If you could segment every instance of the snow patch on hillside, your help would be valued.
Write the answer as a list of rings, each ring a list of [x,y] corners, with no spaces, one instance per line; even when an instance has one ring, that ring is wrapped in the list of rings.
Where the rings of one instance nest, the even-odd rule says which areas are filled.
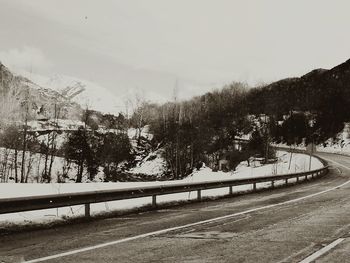
[[[145,138],[149,141],[151,141],[153,138],[153,134],[150,133],[150,127],[149,125],[145,125],[141,130],[141,134],[140,135]],[[138,134],[138,130],[134,128],[129,128],[127,132],[130,139],[136,139],[136,137]]]
[[[344,128],[335,138],[331,138],[322,144],[317,146],[317,150],[321,152],[326,152],[342,154],[346,155],[350,155],[350,123],[345,123]]]
[[[184,179],[184,180],[196,182],[205,181],[210,181],[241,178],[261,177],[273,175],[278,175],[291,173],[304,172],[309,170],[309,156],[304,154],[293,153],[290,165],[289,163],[290,157],[290,153],[282,151],[277,151],[276,154],[278,159],[277,163],[264,165],[255,167],[253,166],[248,166],[246,161],[241,162],[237,167],[236,171],[228,172],[224,172],[220,171],[214,172],[208,167],[204,167],[199,170],[195,170],[191,175]],[[313,157],[311,164],[311,169],[313,170],[318,169],[323,167],[323,165],[318,159]]]
[[[316,152],[324,152],[341,154],[346,155],[350,155],[350,123],[345,123],[344,128],[342,131],[337,134],[334,138],[330,138],[324,142],[317,145],[316,146]],[[278,143],[280,144],[273,144],[274,146],[287,148],[301,150],[306,150],[306,147],[304,143],[297,145],[287,146],[289,145],[282,143]]]
[[[78,120],[60,119],[51,119],[47,120],[42,120],[44,121],[37,120],[29,121],[27,124],[32,131],[50,131],[54,130],[67,131],[73,131],[77,130],[85,125],[84,122]]]
[[[133,168],[128,171],[131,173],[138,174],[155,175],[160,176],[165,172],[166,168],[166,162],[162,156],[162,150],[158,150],[154,152],[152,152],[145,158],[141,161]]]
[[[27,78],[42,87],[57,91],[65,97],[76,103],[80,104],[82,108],[87,108],[107,113],[117,114],[125,109],[124,103],[125,98],[117,96],[107,89],[93,82],[65,75],[60,75],[56,74],[51,76],[47,76],[30,73],[26,71],[16,71],[21,75]]]

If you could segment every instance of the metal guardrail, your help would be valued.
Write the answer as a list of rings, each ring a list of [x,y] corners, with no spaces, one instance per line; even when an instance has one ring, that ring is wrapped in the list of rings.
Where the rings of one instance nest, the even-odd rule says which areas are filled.
[[[273,188],[276,181],[284,180],[287,185],[289,179],[295,179],[297,183],[301,179],[308,179],[324,175],[328,172],[328,166],[324,167],[316,170],[299,173],[287,174],[262,177],[258,177],[246,179],[235,179],[215,181],[188,183],[182,183],[166,185],[152,186],[112,190],[92,191],[75,193],[71,193],[48,195],[0,199],[0,214],[12,213],[45,209],[64,207],[78,205],[85,205],[85,216],[90,217],[90,204],[95,203],[121,200],[145,197],[152,197],[152,206],[156,208],[156,197],[161,195],[197,191],[197,199],[201,201],[201,191],[211,189],[228,187],[232,196],[234,186],[248,185],[253,185],[253,191],[257,190],[257,184],[262,183],[271,182],[271,188]]]

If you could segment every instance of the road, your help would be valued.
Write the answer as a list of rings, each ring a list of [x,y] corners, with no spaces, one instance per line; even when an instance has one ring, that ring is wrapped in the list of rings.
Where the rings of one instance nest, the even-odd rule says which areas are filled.
[[[322,178],[285,188],[199,203],[193,203],[161,210],[70,225],[0,236],[0,262],[125,262],[310,262],[316,258],[316,262],[350,262],[350,158],[331,154],[318,154],[330,161],[331,166],[329,174]]]

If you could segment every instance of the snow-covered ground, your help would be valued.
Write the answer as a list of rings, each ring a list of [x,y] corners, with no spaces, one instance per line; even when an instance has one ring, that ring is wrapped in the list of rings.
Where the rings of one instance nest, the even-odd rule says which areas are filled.
[[[262,166],[250,167],[244,162],[240,164],[235,172],[213,172],[207,167],[202,168],[183,180],[173,181],[139,182],[98,183],[72,184],[5,184],[0,184],[0,198],[5,198],[64,193],[128,188],[133,187],[139,187],[155,185],[164,185],[193,182],[225,180],[237,178],[245,178],[266,176],[274,174],[281,174],[299,172],[308,170],[309,162],[309,156],[302,154],[294,154],[290,165],[289,166],[290,154],[279,150],[278,155],[279,160],[277,164],[270,164]],[[54,221],[80,216],[84,214],[84,207],[80,205],[71,207],[35,211],[0,215],[0,226],[16,224],[27,224]],[[133,199],[94,204],[90,205],[92,214],[97,214],[115,210],[125,210],[140,207],[151,203],[151,197]],[[181,193],[162,196],[157,197],[157,203],[195,199],[197,196],[193,193]],[[220,196],[228,194],[228,188],[222,188],[202,191],[202,196]],[[322,167],[322,163],[316,158],[312,158],[312,170],[317,169]],[[251,190],[251,185],[234,187],[234,192]],[[270,183],[261,183],[257,187],[268,187]]]
[[[333,140],[327,140],[324,144],[320,144],[315,146],[316,148],[316,152],[334,153],[339,154],[346,155],[350,155],[350,140],[345,140],[334,142],[331,141]],[[302,144],[298,145],[294,145],[291,147],[285,144],[274,144],[274,146],[278,147],[289,148],[299,150],[306,150],[306,147]]]
[[[334,138],[330,138],[323,143],[318,145],[316,145],[316,151],[320,152],[337,153],[337,154],[350,155],[350,123],[345,123],[344,125],[344,129],[335,136]],[[299,144],[301,145],[293,145],[292,148],[300,150],[305,150],[306,148],[304,144]],[[275,146],[277,146],[289,148],[290,147],[285,144],[275,144]]]
[[[50,131],[55,130],[68,131],[72,131],[77,130],[81,127],[85,127],[83,122],[78,120],[58,119],[49,119],[51,120],[44,121],[40,121],[36,120],[27,122],[30,129],[30,130],[39,132],[40,131]]]
[[[145,125],[141,130],[141,134],[140,135],[150,141],[151,140],[153,139],[153,134],[148,130],[150,130],[150,126],[149,125]],[[127,132],[129,138],[131,139],[135,139],[138,133],[137,129],[133,128],[129,128]]]
[[[317,151],[322,152],[337,153],[339,154],[350,155],[350,141],[349,139],[345,139],[343,140],[337,141],[335,142],[331,140],[326,141],[325,145],[318,145],[317,147]]]
[[[291,163],[289,166],[290,153],[282,151],[277,151],[278,162],[274,164],[262,165],[258,163],[252,164],[249,168],[245,161],[238,165],[236,171],[227,173],[220,171],[216,172],[212,172],[210,168],[206,167],[194,172],[191,176],[185,179],[198,182],[199,181],[203,181],[220,180],[230,178],[245,178],[266,176],[273,175],[292,173],[308,171],[309,169],[309,155],[293,153]],[[322,163],[316,158],[312,158],[311,167],[312,170],[318,169],[322,167]]]
[[[51,181],[54,182],[62,181],[67,183],[75,181],[77,170],[77,165],[74,163],[66,164],[64,158],[55,156],[53,160],[52,166],[51,177]],[[28,175],[28,183],[42,183],[42,175],[44,170],[45,164],[45,155],[37,153],[26,152],[26,157],[25,174]],[[12,163],[14,156],[14,150],[4,148],[0,147],[0,161],[1,167],[3,170],[3,165],[7,163],[7,168],[6,175],[0,173],[0,181],[3,181],[2,175],[9,178],[9,184],[14,183],[14,179],[15,169]],[[98,173],[94,179],[97,183],[103,181],[104,175],[101,166]],[[17,171],[19,175],[21,172],[21,161],[22,151],[18,151],[18,162]],[[84,171],[83,178],[84,182],[88,180],[86,171]],[[0,194],[0,199],[2,196],[2,186],[6,184],[0,183]],[[50,164],[50,157],[47,162],[48,167]],[[44,137],[41,139],[45,139],[45,135]],[[26,185],[31,185],[29,184],[23,184]]]
[[[164,172],[166,169],[166,162],[162,156],[162,149],[159,149],[153,152],[152,152],[143,159],[143,160],[139,161],[136,167],[131,168],[128,172],[135,174],[139,174],[152,175],[160,176],[165,173]]]
[[[85,124],[79,121],[59,119],[58,120],[40,121],[35,121],[29,122],[29,125],[33,131],[61,130],[63,132],[56,135],[56,147],[61,148],[69,136],[66,131],[76,130]],[[165,162],[161,155],[160,149],[155,151],[151,152],[143,159],[138,160],[137,165],[128,172],[135,174],[143,174],[147,175],[160,176],[164,173],[165,167]],[[77,165],[71,162],[68,167],[64,158],[55,156],[53,162],[51,176],[51,181],[54,183],[62,180],[67,183],[75,180],[77,172]],[[28,183],[42,183],[41,178],[45,165],[45,158],[44,154],[26,152],[26,162],[25,173],[28,174]],[[15,170],[13,166],[14,150],[4,148],[0,146],[0,183],[6,180],[2,177],[10,178],[14,178]],[[135,150],[137,151],[137,143],[134,137],[137,130],[131,127],[128,131],[129,138]],[[148,140],[152,140],[152,134],[149,133],[149,127],[145,126],[142,130],[141,135]],[[95,176],[94,181],[97,182],[103,181],[104,177],[103,169],[101,166],[97,175]],[[50,134],[42,134],[37,137],[38,141],[48,144]],[[17,170],[20,174],[21,166],[21,161],[22,151],[18,151],[18,155],[19,157]],[[86,168],[83,175],[83,182],[88,181]],[[7,163],[6,174],[4,177],[2,166],[6,164]],[[121,132],[117,130],[101,130],[101,133],[106,131],[113,132]],[[50,163],[50,157],[47,164],[48,166]],[[10,179],[8,180],[12,181],[15,179]],[[65,175],[63,179],[63,174]]]

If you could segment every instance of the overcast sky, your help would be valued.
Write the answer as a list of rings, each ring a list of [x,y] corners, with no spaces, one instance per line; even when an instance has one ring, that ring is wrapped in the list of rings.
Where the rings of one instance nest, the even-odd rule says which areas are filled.
[[[10,66],[32,71],[38,74],[65,74],[95,82],[109,89],[116,94],[122,94],[132,89],[146,89],[146,96],[153,99],[170,99],[177,79],[180,98],[203,93],[212,88],[221,86],[232,81],[244,81],[253,85],[262,82],[268,82],[291,76],[299,76],[315,68],[330,68],[350,58],[350,0],[325,1],[321,0],[149,0],[106,0],[102,1],[76,0],[0,0],[0,61]]]

